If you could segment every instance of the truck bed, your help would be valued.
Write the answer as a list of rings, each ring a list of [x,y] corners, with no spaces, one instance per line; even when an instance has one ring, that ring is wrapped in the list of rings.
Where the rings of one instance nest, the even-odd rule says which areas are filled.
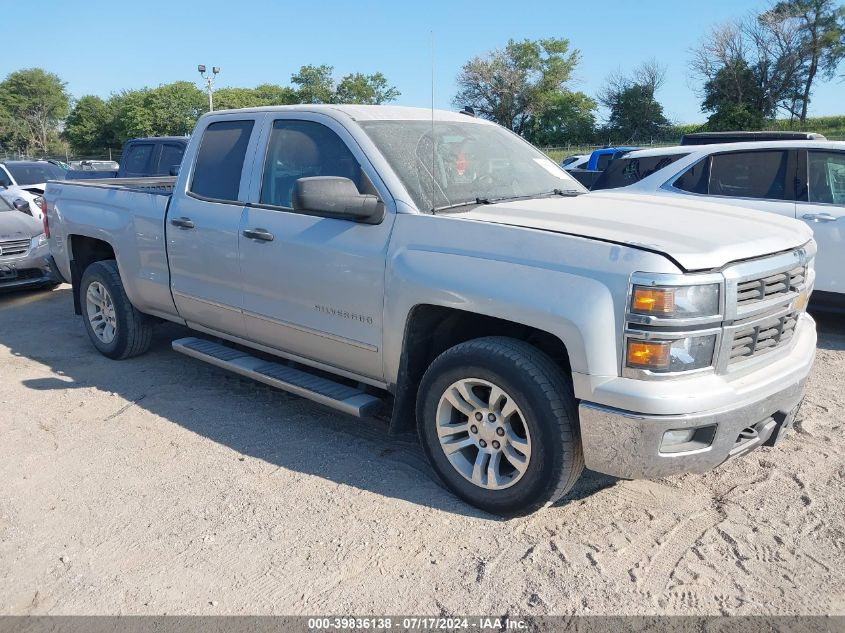
[[[125,287],[130,299],[138,309],[153,315],[167,317],[176,313],[169,287],[169,271],[166,252],[167,212],[176,180],[175,176],[92,180],[49,181],[44,196],[60,215],[62,221],[51,223],[51,252],[65,279],[71,279],[71,244],[86,239],[95,239],[110,244],[118,258]]]

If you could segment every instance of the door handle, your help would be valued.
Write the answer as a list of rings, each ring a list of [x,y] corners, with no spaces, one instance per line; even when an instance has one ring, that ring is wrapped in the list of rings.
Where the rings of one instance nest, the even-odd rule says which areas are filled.
[[[816,222],[826,222],[835,221],[838,219],[836,217],[828,213],[816,213],[814,214],[803,214],[803,219]]]
[[[195,225],[191,219],[186,217],[182,217],[178,218],[175,218],[170,221],[172,225],[184,229],[190,229],[195,228]]]
[[[274,235],[265,229],[261,228],[255,228],[253,229],[246,229],[242,231],[243,235],[248,238],[263,241],[274,241]]]

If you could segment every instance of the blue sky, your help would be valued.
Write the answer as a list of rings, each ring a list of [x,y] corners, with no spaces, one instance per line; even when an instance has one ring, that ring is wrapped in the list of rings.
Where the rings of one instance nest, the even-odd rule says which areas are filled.
[[[5,25],[22,25],[5,31],[16,43],[5,46],[0,61],[0,77],[22,67],[40,66],[61,75],[74,97],[93,93],[104,97],[122,89],[156,85],[177,80],[198,80],[197,63],[222,67],[217,86],[253,86],[265,82],[287,84],[291,74],[304,64],[333,64],[336,73],[381,71],[401,90],[400,105],[430,106],[431,99],[431,40],[434,33],[435,105],[450,108],[457,72],[466,59],[504,45],[509,38],[567,37],[583,56],[571,86],[594,96],[609,73],[628,69],[653,56],[668,67],[666,85],[658,95],[669,117],[678,122],[703,121],[688,70],[689,52],[710,26],[759,9],[766,3],[737,0],[623,0],[535,2],[500,2],[496,0],[407,2],[402,0],[390,2],[261,2],[257,0],[135,0],[131,2],[88,0],[84,2],[0,0]],[[816,89],[810,115],[845,114],[845,83],[831,82]]]

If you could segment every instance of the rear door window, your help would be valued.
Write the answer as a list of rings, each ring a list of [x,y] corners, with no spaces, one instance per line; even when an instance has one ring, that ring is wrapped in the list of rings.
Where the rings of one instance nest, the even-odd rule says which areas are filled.
[[[809,185],[808,198],[810,203],[845,205],[845,152],[809,151]]]
[[[158,172],[159,175],[169,175],[172,168],[180,165],[185,149],[183,145],[167,143],[162,145],[161,150]]]
[[[611,161],[613,157],[613,153],[607,153],[599,155],[597,159],[597,170],[601,171],[605,170]]]
[[[144,174],[149,172],[149,164],[153,153],[154,145],[149,143],[135,143],[130,146],[125,156],[122,157],[124,172],[128,174]]]
[[[714,154],[711,159],[708,194],[718,196],[780,200],[787,200],[787,185],[786,180],[788,157],[788,151],[758,151],[754,152],[737,152]]]
[[[651,156],[627,158],[620,158],[611,162],[605,171],[599,177],[592,190],[619,188],[633,184],[651,175],[687,155],[688,154],[673,154],[671,155]]]
[[[197,155],[190,192],[202,198],[220,201],[237,201],[246,151],[254,124],[253,120],[241,120],[231,121],[227,120],[209,124],[205,131]]]

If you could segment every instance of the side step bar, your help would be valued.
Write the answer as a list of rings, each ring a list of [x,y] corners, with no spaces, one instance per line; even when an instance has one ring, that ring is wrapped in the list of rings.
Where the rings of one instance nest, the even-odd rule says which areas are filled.
[[[311,400],[357,417],[367,417],[376,413],[382,403],[380,399],[357,388],[336,382],[281,363],[271,362],[252,356],[245,352],[210,341],[193,337],[188,337],[172,341],[172,347],[176,351],[263,383]]]

